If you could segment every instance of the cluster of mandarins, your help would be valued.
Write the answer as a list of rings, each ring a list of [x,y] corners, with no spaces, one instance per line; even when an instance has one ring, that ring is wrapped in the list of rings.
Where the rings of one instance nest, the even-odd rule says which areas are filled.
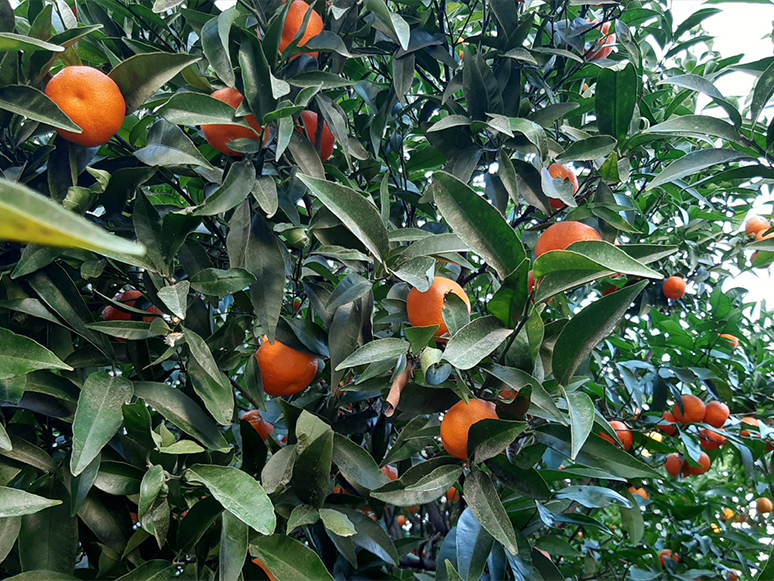
[[[714,450],[725,444],[728,439],[722,434],[723,428],[730,416],[730,411],[727,405],[718,401],[713,401],[705,405],[703,401],[695,395],[683,395],[680,404],[675,404],[672,412],[665,412],[662,416],[662,422],[656,427],[661,431],[669,436],[677,435],[677,424],[688,426],[694,424],[704,423],[714,429],[703,428],[699,432],[699,440],[703,450]],[[676,477],[682,471],[685,476],[694,476],[704,474],[709,470],[711,464],[710,457],[702,450],[697,466],[693,466],[678,453],[669,454],[665,463],[665,469],[671,476]]]
[[[56,129],[60,136],[70,142],[87,147],[96,147],[106,144],[122,127],[126,113],[126,103],[120,89],[113,79],[93,67],[85,66],[66,66],[47,83],[45,94],[83,131],[79,133]],[[272,136],[269,130],[264,131],[253,115],[247,115],[245,120],[249,127],[223,124],[202,125],[201,130],[206,140],[216,150],[226,155],[239,157],[243,154],[231,148],[231,143],[241,138],[258,141],[262,134],[264,146]],[[304,0],[293,0],[286,16],[280,46],[281,53],[299,36],[308,11],[312,11],[302,36],[298,42],[301,47],[324,30],[322,18]],[[301,125],[297,130],[305,133],[316,148],[319,115],[312,111],[302,111],[300,118]],[[235,88],[227,87],[214,92],[212,97],[229,105],[236,110],[243,101],[243,96]],[[321,132],[320,157],[324,163],[333,154],[335,139],[328,125],[324,121]],[[316,58],[318,53],[305,53]]]

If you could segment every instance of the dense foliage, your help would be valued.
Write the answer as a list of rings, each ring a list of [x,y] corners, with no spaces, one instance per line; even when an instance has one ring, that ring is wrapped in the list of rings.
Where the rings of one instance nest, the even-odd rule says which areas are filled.
[[[207,0],[0,1],[0,240],[0,476],[0,574],[19,579],[352,579],[527,580],[774,579],[765,543],[772,490],[772,318],[765,306],[748,303],[733,277],[774,262],[774,242],[744,228],[754,202],[774,181],[774,122],[767,127],[765,108],[774,91],[774,58],[743,64],[743,55],[718,55],[700,24],[718,10],[706,7],[678,23],[662,0],[585,5],[558,0],[380,0],[315,2],[315,14],[278,0],[243,0],[224,12]],[[76,144],[107,111],[92,106],[79,126],[47,85],[63,67],[81,64],[109,74],[125,100],[127,115],[119,132],[101,147]],[[440,423],[451,406],[468,399],[495,402],[496,417],[473,424],[459,460],[445,452],[464,431],[452,419],[442,443]],[[454,292],[418,304],[423,317],[437,306],[439,325],[409,324],[409,292],[424,293],[441,277],[459,282],[471,307]],[[550,246],[552,224],[577,221],[593,227],[601,237],[535,256],[536,242]],[[668,425],[662,414],[690,415],[688,394],[729,405],[731,415],[721,432],[701,410],[692,423]],[[722,96],[712,81],[739,69],[758,78],[750,100],[737,102]],[[308,375],[296,394],[275,377]],[[210,94],[228,87],[245,97],[231,104]],[[676,452],[676,469],[668,476],[663,463]],[[296,30],[322,26],[310,39]],[[712,466],[699,468],[704,446]]]

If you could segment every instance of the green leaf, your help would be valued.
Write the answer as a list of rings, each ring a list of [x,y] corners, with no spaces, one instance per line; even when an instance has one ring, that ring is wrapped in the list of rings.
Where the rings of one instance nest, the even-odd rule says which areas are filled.
[[[39,50],[43,50],[55,53],[65,51],[64,47],[46,42],[27,36],[6,32],[0,33],[0,52],[22,52],[32,53]]]
[[[410,344],[402,339],[392,338],[379,339],[366,344],[344,360],[336,368],[337,371],[381,361],[395,360],[408,352]]]
[[[175,577],[177,574],[176,566],[171,562],[163,560],[151,560],[143,563],[135,569],[125,575],[120,577],[115,581],[167,581]]]
[[[571,459],[574,460],[590,434],[593,427],[596,412],[591,398],[586,394],[580,391],[574,391],[568,392],[562,388],[562,392],[567,403],[572,439]]]
[[[477,365],[480,361],[489,355],[513,333],[512,329],[505,328],[497,318],[492,316],[485,316],[474,320],[460,329],[448,342],[443,358],[458,369],[470,369]]]
[[[24,571],[42,567],[48,570],[71,575],[74,571],[78,552],[78,526],[77,519],[70,511],[69,493],[62,483],[49,479],[42,487],[50,496],[62,500],[62,504],[45,510],[23,516],[18,546],[20,562]]]
[[[433,283],[436,264],[436,260],[427,256],[419,256],[404,263],[396,270],[393,273],[396,277],[404,281],[421,292],[427,292]]]
[[[0,518],[16,517],[26,515],[33,514],[50,507],[62,504],[61,500],[53,500],[29,493],[19,489],[4,487],[0,487]]]
[[[325,567],[317,553],[292,537],[280,535],[254,538],[250,546],[250,555],[259,558],[267,569],[279,581],[334,581],[332,577]]]
[[[613,330],[630,306],[632,302],[647,285],[647,280],[627,287],[600,299],[586,307],[572,318],[565,326],[555,344],[553,356],[553,373],[559,383],[567,386],[576,370],[605,336]]]
[[[717,137],[736,143],[745,144],[734,126],[721,119],[700,115],[686,115],[672,118],[651,127],[642,133],[645,135],[654,134],[668,136],[684,136],[696,138]]]
[[[505,383],[508,387],[517,392],[528,386],[531,388],[531,404],[537,407],[549,416],[546,417],[563,424],[566,424],[566,420],[551,397],[539,381],[531,375],[519,369],[494,364],[482,368],[488,373]]]
[[[67,130],[76,133],[83,132],[45,93],[33,87],[25,85],[8,85],[0,89],[0,108],[25,117],[31,120],[40,122],[56,128]]]
[[[4,179],[0,179],[0,212],[3,216],[0,226],[0,240],[12,241],[43,246],[78,248],[98,252],[107,251],[132,255],[142,255],[146,251],[142,245],[122,239],[109,233],[74,213],[66,210],[62,206],[24,186]]]
[[[196,464],[185,472],[185,478],[188,482],[205,486],[224,508],[233,514],[243,522],[263,535],[270,535],[274,532],[276,521],[273,506],[266,493],[259,483],[244,472],[232,467]]]
[[[429,190],[441,213],[457,235],[475,252],[494,268],[502,278],[514,271],[526,256],[524,249],[515,232],[497,210],[468,186],[450,174],[443,172],[435,172]]]
[[[428,460],[413,466],[403,474],[399,480],[388,483],[378,489],[371,492],[372,497],[395,506],[408,507],[420,504],[426,504],[440,498],[447,490],[450,485],[441,486],[435,490],[407,490],[410,486],[415,485],[434,471],[446,465],[458,466],[459,462],[449,456],[444,456]],[[451,482],[457,481],[455,477]],[[445,472],[448,476],[449,472]]]
[[[516,324],[524,312],[529,297],[528,288],[528,276],[531,265],[526,259],[515,271],[507,276],[487,304],[487,310],[501,321],[504,325],[509,326]]]
[[[631,502],[616,492],[608,488],[597,486],[582,485],[580,486],[569,486],[556,493],[556,498],[572,500],[587,508],[603,508],[611,505],[615,505],[627,508],[632,506]]]
[[[6,578],[10,581],[39,581],[43,580],[48,581],[79,581],[78,577],[75,577],[57,572],[37,569],[35,570],[28,571]]]
[[[242,572],[248,552],[249,527],[228,511],[223,511],[221,517],[222,521],[220,541],[219,576],[219,581],[238,581]]]
[[[145,102],[179,73],[192,64],[200,61],[202,57],[179,53],[156,52],[152,53],[136,54],[121,62],[110,72],[109,76],[119,87],[127,104],[127,114],[132,113],[141,107]]]
[[[185,280],[171,286],[167,286],[159,289],[157,295],[172,314],[181,319],[185,319],[187,308],[187,299],[190,288],[190,282]]]
[[[556,161],[562,163],[570,161],[593,161],[605,157],[615,150],[617,143],[616,139],[606,135],[589,137],[573,143],[562,153],[556,157]]]
[[[622,142],[626,139],[638,96],[639,82],[637,74],[633,65],[629,63],[620,72],[612,69],[601,69],[597,79],[595,98],[595,109],[598,127],[601,133],[609,135]]]
[[[478,581],[482,576],[494,542],[493,538],[480,524],[476,519],[472,511],[468,508],[463,511],[457,522],[457,532],[455,541],[460,578],[470,581]]]
[[[363,195],[347,187],[321,179],[299,173],[298,177],[325,206],[350,229],[353,234],[373,253],[376,259],[382,262],[389,253],[389,241],[386,230],[377,210]]]
[[[434,492],[440,489],[442,490],[447,489],[455,484],[463,473],[463,469],[459,466],[450,464],[440,466],[413,484],[406,486],[405,490],[408,492]]]
[[[129,340],[142,340],[152,338],[160,334],[155,330],[151,328],[151,324],[141,321],[128,321],[116,320],[114,321],[103,321],[87,324],[86,328],[92,330],[114,337]]]
[[[192,210],[192,214],[196,216],[212,216],[227,212],[245,200],[253,187],[256,180],[256,171],[251,161],[246,160],[232,164],[220,187],[207,198],[204,203]]]
[[[367,516],[359,511],[348,509],[340,509],[350,520],[354,525],[358,533],[351,538],[354,544],[363,548],[375,555],[382,560],[393,565],[397,565],[399,558],[395,547],[391,539],[382,527]]]
[[[257,282],[250,287],[250,294],[254,310],[260,324],[270,340],[274,340],[283,300],[285,287],[285,257],[287,250],[282,243],[273,232],[271,226],[260,213],[256,213],[253,218],[245,252],[245,269],[255,276]]]
[[[189,92],[182,92],[174,95],[156,112],[170,123],[189,126],[196,126],[212,124],[219,124],[232,125],[249,128],[245,118],[236,116],[236,110],[228,104],[204,94]]]
[[[256,282],[255,276],[241,268],[232,268],[228,270],[224,270],[213,268],[207,268],[199,271],[190,278],[191,287],[204,295],[222,297],[235,293],[248,287]]]
[[[648,466],[628,453],[598,436],[592,432],[576,457],[576,462],[583,465],[599,469],[624,479],[641,478],[659,478],[659,474]],[[571,453],[570,443],[571,439],[569,428],[555,424],[541,426],[534,433],[537,441],[546,445],[569,459]]]
[[[468,111],[473,119],[485,121],[488,113],[493,114],[503,114],[503,100],[500,88],[494,74],[480,53],[473,53],[467,47],[463,47],[465,52],[465,65],[463,69],[463,79],[462,84]]]
[[[154,167],[176,166],[185,165],[201,166],[208,169],[212,167],[200,152],[192,141],[180,128],[173,124],[161,119],[152,126],[149,133],[146,146],[134,152],[135,157],[147,165]]]
[[[660,173],[648,185],[646,190],[650,190],[661,185],[689,176],[697,174],[703,170],[718,164],[729,163],[750,157],[743,153],[728,149],[705,149],[691,152],[685,155],[671,164]]]
[[[338,536],[345,537],[354,536],[357,532],[353,524],[345,514],[334,509],[324,508],[319,510],[319,515],[327,529]]]
[[[631,544],[639,544],[644,535],[645,527],[643,516],[639,506],[632,494],[628,489],[624,489],[621,493],[630,503],[630,508],[619,504],[619,509],[621,516],[622,526],[629,536]]]
[[[368,490],[374,490],[390,482],[389,478],[381,471],[372,456],[363,448],[341,434],[334,434],[332,460],[341,473],[349,480]]]
[[[215,450],[228,448],[228,444],[212,418],[208,415],[191,399],[181,391],[165,384],[146,382],[135,382],[134,387],[135,396],[143,400],[185,433],[197,439],[208,448]]]
[[[301,526],[310,525],[317,523],[320,517],[320,513],[316,508],[306,505],[301,504],[294,508],[288,520],[287,529],[287,533],[291,533],[297,528]]]
[[[768,103],[774,93],[774,63],[772,63],[759,77],[754,89],[750,113],[754,128],[761,113]]]
[[[188,370],[194,389],[204,403],[207,409],[215,420],[222,425],[230,425],[234,410],[234,399],[231,385],[227,378],[219,369],[205,341],[191,330],[186,328],[184,334],[191,351],[192,358],[188,360]]]
[[[140,498],[138,506],[138,517],[141,523],[146,515],[151,511],[152,507],[163,487],[165,482],[164,470],[161,465],[154,465],[144,474],[140,487]]]
[[[73,440],[70,467],[72,473],[75,477],[82,473],[113,437],[120,427],[123,419],[122,406],[130,402],[133,394],[133,383],[122,376],[112,376],[104,372],[98,372],[90,375],[85,381],[80,394],[73,424]]]
[[[468,457],[472,459],[473,464],[479,464],[500,454],[522,433],[529,427],[527,422],[490,419],[484,419],[472,425],[468,435]]]
[[[470,473],[465,480],[463,493],[466,501],[477,520],[486,531],[502,544],[505,549],[514,556],[518,553],[517,539],[513,526],[502,504],[494,484],[488,475],[479,469]]]
[[[43,369],[54,369],[73,370],[70,366],[61,361],[56,355],[36,342],[22,335],[18,335],[7,329],[0,327],[0,342],[3,346],[0,356],[0,380],[10,379],[15,376],[22,376],[33,371]]]
[[[4,561],[11,551],[18,537],[21,526],[21,517],[8,517],[0,519],[0,562]]]
[[[409,46],[410,28],[407,22],[398,14],[390,10],[384,0],[366,0],[364,6],[365,9],[374,13],[391,31],[403,50],[407,50]]]

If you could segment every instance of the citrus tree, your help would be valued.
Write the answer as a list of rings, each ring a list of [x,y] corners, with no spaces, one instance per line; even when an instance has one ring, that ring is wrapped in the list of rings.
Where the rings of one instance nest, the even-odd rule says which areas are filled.
[[[241,1],[231,8],[202,0],[0,1],[0,494],[0,572],[15,579],[269,579],[610,580],[774,578],[764,543],[772,504],[772,319],[767,307],[750,303],[732,277],[774,262],[766,215],[747,220],[754,202],[772,184],[774,129],[764,111],[774,91],[774,57],[751,63],[715,52],[700,24],[719,10],[706,7],[679,23],[662,0],[585,5],[574,1],[487,0]],[[724,97],[712,82],[733,70],[757,76],[752,96],[742,101]]]

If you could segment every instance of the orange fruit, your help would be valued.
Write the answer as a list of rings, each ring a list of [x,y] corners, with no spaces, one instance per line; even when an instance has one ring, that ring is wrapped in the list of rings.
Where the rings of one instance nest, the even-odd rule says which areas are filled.
[[[485,419],[498,419],[493,403],[477,399],[470,399],[468,403],[461,401],[454,405],[445,415],[441,424],[440,433],[443,446],[450,455],[461,460],[467,460],[468,433],[473,424]]]
[[[765,234],[766,230],[762,230],[757,232],[755,236],[755,240],[756,242],[764,240],[766,240],[774,238],[774,232],[767,234]]]
[[[612,421],[608,423],[615,431],[625,450],[629,451],[633,445],[633,434],[628,426],[624,423],[620,421]],[[611,437],[604,433],[600,433],[600,436],[604,439],[613,444],[617,444]]]
[[[685,295],[687,283],[682,277],[672,276],[667,279],[663,284],[662,292],[666,298],[674,300],[680,299]]]
[[[746,236],[756,236],[759,232],[768,230],[771,226],[769,220],[766,219],[760,216],[753,216],[746,224]]]
[[[105,308],[103,312],[103,317],[105,321],[122,321],[139,320],[138,316],[122,311],[111,305]],[[133,290],[115,295],[113,300],[124,304],[133,308],[139,308],[136,304],[138,300],[143,299],[142,293],[136,290]],[[159,315],[163,315],[162,311],[151,304],[145,311],[150,314]],[[155,316],[142,317],[143,322],[150,324],[155,320]],[[121,338],[117,338],[117,341],[123,343],[128,340]]]
[[[774,505],[770,499],[765,497],[761,497],[756,500],[757,509],[760,514],[766,514],[771,513],[774,509]]]
[[[202,125],[201,129],[207,142],[214,148],[223,154],[235,157],[241,157],[242,153],[231,149],[228,144],[237,139],[250,139],[258,141],[258,136],[252,130],[260,134],[261,128],[254,115],[247,115],[245,120],[251,129],[233,125],[220,124]],[[243,96],[234,88],[225,88],[214,92],[211,97],[228,104],[236,110],[243,101]],[[264,143],[269,140],[270,135],[267,130],[264,136]]]
[[[381,472],[387,476],[391,481],[396,481],[398,478],[398,474],[397,469],[392,466],[388,466],[381,467]]]
[[[536,281],[535,277],[534,272],[533,270],[530,270],[528,274],[528,293],[531,294],[533,293],[536,287]]]
[[[667,472],[673,477],[677,477],[680,472],[683,463],[681,458],[679,454],[673,453],[668,456],[666,460],[664,465]]]
[[[111,78],[95,68],[86,66],[68,66],[58,73],[48,82],[45,92],[73,122],[84,131],[79,134],[57,128],[58,134],[66,140],[76,144],[88,147],[100,146],[108,142],[122,127],[126,113],[126,103],[118,86]]]
[[[701,446],[704,450],[714,450],[720,447],[726,443],[727,438],[715,432],[706,429],[702,429],[699,434],[699,438]],[[721,430],[723,428],[717,428]]]
[[[603,37],[598,40],[595,46],[595,50],[588,55],[588,60],[593,61],[606,58],[611,54],[614,45],[616,41],[616,33],[609,34],[611,23],[606,21],[601,27],[600,31]]]
[[[293,42],[300,31],[307,13],[312,10],[311,6],[302,0],[294,0],[291,5],[286,16],[279,49],[282,53]],[[320,34],[323,29],[323,21],[320,15],[316,11],[312,11],[304,32],[297,45],[301,47],[314,37]],[[312,57],[317,58],[319,53],[316,52],[305,53]]]
[[[730,415],[730,411],[727,405],[718,401],[711,401],[706,406],[705,410],[704,423],[705,423],[716,428],[721,428],[724,426]]]
[[[605,297],[610,295],[619,290],[619,287],[613,286],[608,287],[608,288],[601,292],[601,296]]]
[[[706,408],[703,402],[698,397],[691,395],[683,395],[682,400],[683,411],[677,403],[673,409],[673,414],[677,422],[686,425],[692,423],[699,423],[704,421]]]
[[[434,336],[439,337],[449,332],[442,315],[446,294],[453,293],[466,303],[469,313],[471,309],[470,302],[463,288],[456,282],[443,277],[436,276],[432,285],[428,291],[423,293],[414,288],[409,292],[407,302],[407,313],[411,325],[417,327],[440,325]]]
[[[460,493],[456,487],[451,487],[446,494],[447,499],[449,503],[455,503],[459,501],[460,497]]]
[[[699,466],[692,466],[686,461],[683,467],[683,473],[687,476],[694,476],[701,475],[705,473],[709,470],[711,464],[709,456],[704,452],[702,451],[700,455]]]
[[[678,554],[673,554],[671,550],[663,550],[659,555],[659,561],[662,568],[665,568],[665,561],[670,559],[676,563],[680,563],[680,558]]]
[[[310,111],[303,111],[300,118],[303,128],[299,127],[297,131],[305,132],[312,144],[316,147],[316,138],[319,118],[317,113]],[[320,150],[320,157],[323,162],[327,161],[333,153],[335,140],[333,134],[325,121],[323,121],[322,140],[322,144]]]
[[[631,487],[630,486],[629,491],[634,497],[634,495],[639,496],[645,500],[649,500],[649,496],[647,492],[643,487],[639,488]]]
[[[277,578],[271,574],[271,573],[268,569],[260,559],[256,558],[257,559],[253,559],[253,563],[262,569],[267,576],[269,580],[270,581],[277,581]]]
[[[759,421],[755,418],[750,417],[742,418],[741,423],[749,425],[759,429]],[[756,432],[753,434],[746,430],[743,430],[739,432],[741,437],[750,437],[754,435],[757,436],[760,435]]]
[[[303,391],[309,386],[317,373],[318,361],[316,357],[300,352],[283,344],[277,339],[272,346],[264,336],[264,342],[257,351],[256,355],[259,364],[264,391],[268,395],[277,397],[294,395]]]
[[[241,418],[249,423],[261,437],[264,442],[268,442],[268,437],[274,433],[274,426],[261,417],[259,410],[252,410],[243,414]]]
[[[677,428],[673,425],[676,421],[675,417],[672,413],[668,412],[664,412],[662,415],[662,422],[656,428],[669,436],[674,436],[677,432]],[[669,425],[664,425],[663,423],[664,421],[669,422]]]
[[[406,526],[406,525],[408,521],[405,515],[399,515],[396,520],[399,526],[402,527]]]
[[[734,350],[739,347],[740,341],[736,336],[729,334],[719,334],[719,337],[728,340],[731,344],[733,350],[734,348]]]
[[[723,521],[726,522],[732,519],[735,515],[734,511],[730,508],[726,508],[723,512]]]
[[[598,232],[589,226],[577,221],[563,221],[555,224],[546,229],[540,237],[536,245],[535,252],[536,259],[547,252],[558,250],[564,250],[576,242],[582,241],[601,240],[601,237]]]
[[[405,509],[409,514],[413,514],[419,511],[419,506],[413,506],[406,509]]]
[[[579,188],[579,183],[577,177],[570,167],[556,163],[553,163],[548,169],[550,175],[554,178],[560,178],[567,181],[570,181],[573,187],[573,193],[576,194]],[[560,210],[566,207],[565,203],[558,199],[551,198],[550,203],[551,209]]]

